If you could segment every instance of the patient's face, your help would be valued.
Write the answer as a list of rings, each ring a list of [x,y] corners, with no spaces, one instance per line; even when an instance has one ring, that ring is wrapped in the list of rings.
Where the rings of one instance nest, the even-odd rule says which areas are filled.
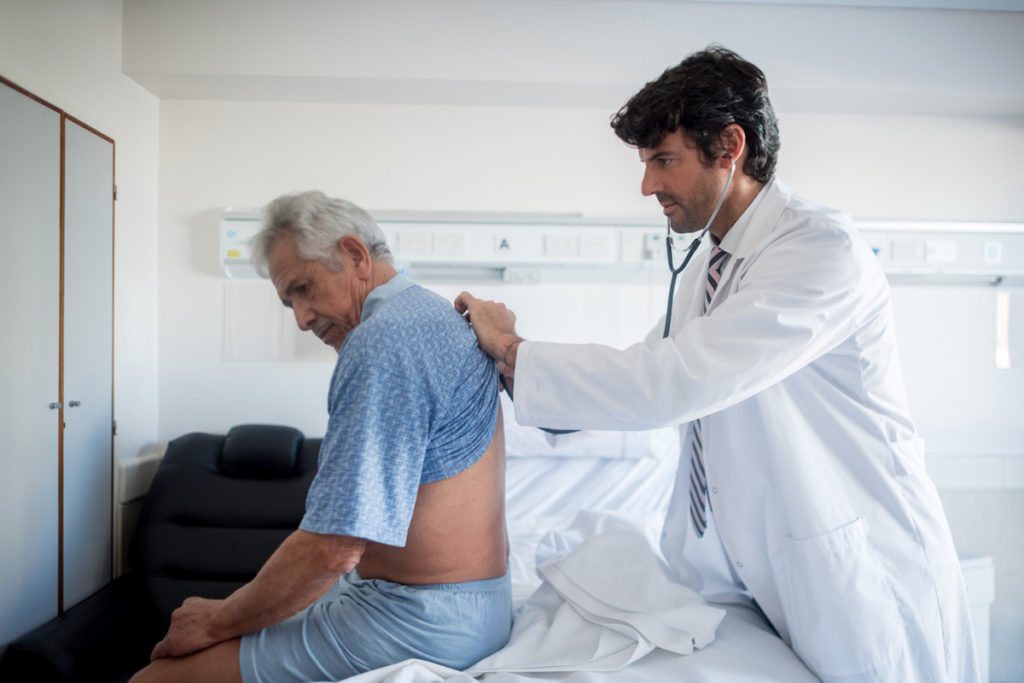
[[[305,261],[300,258],[295,241],[290,235],[283,235],[275,242],[268,255],[268,267],[271,279],[283,304],[293,310],[298,327],[302,330],[311,331],[326,344],[339,350],[346,336],[360,321],[363,299],[362,288],[354,275],[353,264],[344,262],[345,254],[339,254],[338,270],[319,261]]]

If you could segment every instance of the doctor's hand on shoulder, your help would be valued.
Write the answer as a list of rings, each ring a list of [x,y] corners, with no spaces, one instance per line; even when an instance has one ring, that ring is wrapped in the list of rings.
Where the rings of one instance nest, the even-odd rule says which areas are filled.
[[[488,300],[481,300],[464,291],[454,301],[455,309],[467,319],[477,337],[480,348],[497,362],[498,368],[501,373],[509,376],[513,374],[518,347],[523,340],[515,331],[516,315],[502,303]]]

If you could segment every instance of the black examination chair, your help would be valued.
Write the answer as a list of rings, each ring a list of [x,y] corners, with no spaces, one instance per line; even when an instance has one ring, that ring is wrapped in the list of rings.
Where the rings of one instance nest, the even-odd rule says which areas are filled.
[[[236,426],[225,436],[193,432],[170,442],[144,502],[129,549],[128,572],[64,614],[11,643],[0,660],[0,681],[123,681],[148,662],[151,649],[166,631],[170,615],[187,596],[223,598],[252,578],[277,547],[298,525],[304,512],[306,492],[315,473],[321,439],[307,439],[295,428],[267,425]]]

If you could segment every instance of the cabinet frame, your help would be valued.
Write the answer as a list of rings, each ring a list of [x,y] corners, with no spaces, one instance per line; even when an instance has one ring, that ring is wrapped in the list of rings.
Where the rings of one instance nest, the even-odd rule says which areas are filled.
[[[110,426],[109,480],[110,486],[107,492],[110,503],[108,526],[110,542],[108,549],[112,580],[115,565],[114,487],[115,483],[114,439],[116,435],[116,419],[114,415],[115,330],[116,242],[116,143],[114,139],[41,97],[0,74],[0,83],[57,113],[60,121],[59,200],[59,240],[58,329],[58,347],[57,444],[57,507],[58,533],[57,604],[58,614],[64,614],[65,554],[64,544],[65,526],[64,450],[65,412],[67,408],[65,389],[64,345],[66,285],[65,278],[66,232],[66,168],[67,154],[65,137],[68,122],[73,123],[111,144],[111,191],[109,200],[111,208],[111,269],[110,308],[111,312],[110,347],[110,414],[112,418]]]

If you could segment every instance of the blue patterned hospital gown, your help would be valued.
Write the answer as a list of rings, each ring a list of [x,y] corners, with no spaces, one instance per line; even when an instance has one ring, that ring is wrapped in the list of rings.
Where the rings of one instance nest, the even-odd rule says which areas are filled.
[[[299,528],[310,532],[347,535],[394,546],[404,546],[419,485],[451,477],[478,461],[493,439],[498,409],[497,373],[494,363],[480,350],[470,326],[446,300],[399,275],[373,290],[364,302],[360,324],[351,331],[341,347],[331,383],[328,400],[329,422],[319,455],[319,469],[307,495],[306,512]]]

